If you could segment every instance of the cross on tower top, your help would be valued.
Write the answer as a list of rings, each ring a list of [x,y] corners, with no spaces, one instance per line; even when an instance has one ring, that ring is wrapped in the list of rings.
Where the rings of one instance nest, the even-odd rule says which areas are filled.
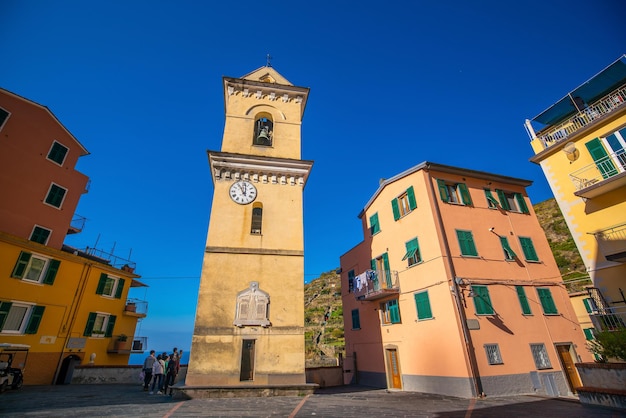
[[[266,57],[267,59],[266,67],[267,65],[267,67],[271,67],[272,66],[271,64],[271,60],[272,58],[270,54],[268,53]]]

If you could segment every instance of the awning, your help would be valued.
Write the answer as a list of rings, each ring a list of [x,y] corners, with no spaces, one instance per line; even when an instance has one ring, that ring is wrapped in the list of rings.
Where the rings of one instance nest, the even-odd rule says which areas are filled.
[[[579,112],[574,103],[574,99],[580,98],[584,103],[589,104],[594,102],[626,82],[626,54],[625,54],[596,75],[569,93],[564,97],[531,120],[547,126],[555,124]]]

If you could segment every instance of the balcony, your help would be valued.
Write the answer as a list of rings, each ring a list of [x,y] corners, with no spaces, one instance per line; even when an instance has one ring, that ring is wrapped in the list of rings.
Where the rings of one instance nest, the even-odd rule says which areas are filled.
[[[609,261],[625,263],[626,261],[626,223],[620,225],[614,226],[598,232],[594,233],[601,254]]]
[[[593,198],[601,195],[626,185],[626,153],[623,149],[616,152],[612,153],[574,172],[569,175],[575,187],[575,195],[584,198]]]
[[[594,124],[619,110],[622,111],[626,109],[626,55],[623,55],[613,63],[569,93],[544,111],[530,120],[526,120],[526,127],[531,140],[539,139],[545,149],[568,139],[578,132]]]
[[[354,278],[354,294],[356,299],[361,300],[370,301],[384,298],[390,296],[399,294],[400,290],[398,276],[398,272],[389,270],[382,271],[368,270],[367,271]]]
[[[612,307],[598,311],[594,310],[589,315],[596,330],[603,331],[612,331],[617,330],[626,326],[626,307]]]
[[[140,318],[144,318],[147,316],[148,308],[148,302],[137,299],[132,298],[127,300],[124,311],[124,315],[129,316]]]
[[[143,353],[147,344],[147,337],[140,337],[136,336],[133,338],[127,336],[123,334],[113,336],[107,348],[107,353],[114,354],[120,354]]]
[[[74,234],[79,233],[83,230],[86,220],[86,218],[82,216],[75,214],[72,220],[71,221],[67,234]]]

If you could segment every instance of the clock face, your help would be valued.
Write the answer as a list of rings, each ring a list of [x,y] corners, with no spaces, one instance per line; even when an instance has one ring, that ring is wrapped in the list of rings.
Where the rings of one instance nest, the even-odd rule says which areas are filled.
[[[230,187],[229,192],[231,199],[235,202],[239,204],[248,204],[254,201],[257,195],[257,191],[254,185],[247,181],[242,180],[236,182]]]

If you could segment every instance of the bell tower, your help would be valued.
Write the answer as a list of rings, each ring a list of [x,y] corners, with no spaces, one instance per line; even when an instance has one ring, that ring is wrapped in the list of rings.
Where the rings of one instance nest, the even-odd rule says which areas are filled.
[[[309,89],[293,85],[268,64],[240,78],[224,77],[225,127],[220,151],[207,151],[214,191],[201,277],[189,366],[184,389],[190,395],[201,388],[205,391],[249,389],[269,390],[271,394],[284,394],[284,387],[299,387],[298,394],[307,387],[305,375],[304,324],[304,279],[303,190],[314,162],[301,160],[301,124]]]

